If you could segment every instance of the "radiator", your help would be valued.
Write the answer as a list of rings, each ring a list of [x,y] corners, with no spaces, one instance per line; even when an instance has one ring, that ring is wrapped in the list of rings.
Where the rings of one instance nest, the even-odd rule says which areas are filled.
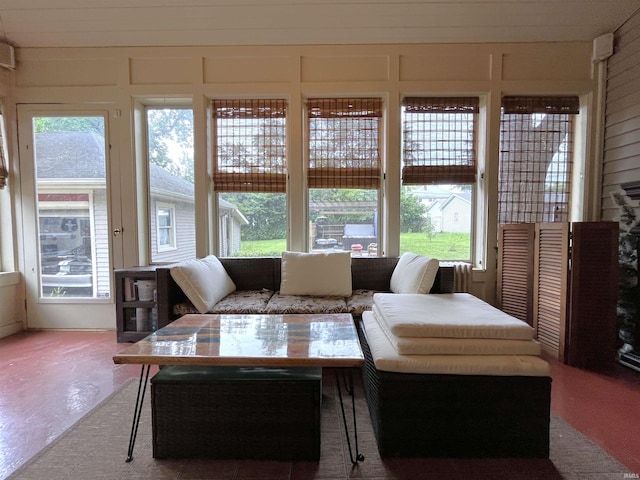
[[[454,292],[469,292],[470,287],[472,278],[472,265],[468,263],[462,262],[451,262],[444,264],[443,262],[442,266],[450,266],[454,267]]]

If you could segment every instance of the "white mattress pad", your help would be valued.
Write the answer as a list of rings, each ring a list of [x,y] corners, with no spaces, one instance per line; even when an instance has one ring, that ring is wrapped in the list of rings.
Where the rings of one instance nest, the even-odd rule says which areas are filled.
[[[537,356],[531,355],[407,355],[398,353],[378,324],[373,315],[363,315],[362,322],[366,339],[369,345],[376,369],[382,371],[402,373],[429,374],[478,375],[505,376],[550,376],[550,368],[547,362]]]
[[[492,339],[476,338],[449,338],[427,337],[397,337],[390,332],[385,323],[376,318],[378,324],[398,353],[412,355],[532,355],[539,356],[542,350],[541,345],[537,340],[531,340]],[[363,316],[375,316],[375,312],[363,312]]]
[[[374,297],[374,310],[380,321],[385,323],[391,333],[399,337],[477,338],[494,339],[533,340],[535,330],[525,322],[507,314],[472,295],[467,293],[435,294],[408,294],[376,293]]]

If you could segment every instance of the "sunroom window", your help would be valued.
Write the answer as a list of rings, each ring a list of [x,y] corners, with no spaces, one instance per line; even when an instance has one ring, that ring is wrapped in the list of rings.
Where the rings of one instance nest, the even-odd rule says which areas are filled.
[[[514,223],[560,222],[569,220],[575,115],[579,113],[579,98],[574,96],[561,96],[557,97],[503,97],[500,138],[498,225]]]
[[[474,197],[477,171],[476,136],[479,101],[478,97],[408,97],[403,100],[402,115],[402,132],[403,136],[400,241],[400,253],[409,251],[442,260],[471,262],[471,246],[474,223]]]
[[[309,205],[309,251],[333,249],[351,251],[354,256],[375,256],[383,253],[379,246],[379,219],[378,215],[379,195],[382,174],[380,150],[382,126],[382,100],[378,98],[316,98],[307,100],[308,136],[308,152],[307,174]]]
[[[195,257],[195,205],[194,180],[193,109],[181,107],[147,107],[148,151],[149,207],[151,258],[153,262],[174,262]]]
[[[287,246],[287,214],[286,197],[287,175],[286,137],[287,101],[280,99],[215,99],[212,105],[213,113],[214,167],[213,178],[217,201],[218,255],[223,256],[268,256],[279,255]]]

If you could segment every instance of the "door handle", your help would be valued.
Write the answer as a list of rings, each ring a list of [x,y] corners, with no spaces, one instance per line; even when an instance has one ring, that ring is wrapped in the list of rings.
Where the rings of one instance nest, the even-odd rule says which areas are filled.
[[[115,228],[113,231],[113,235],[116,236],[121,235],[119,234],[123,233],[123,229],[119,228]]]

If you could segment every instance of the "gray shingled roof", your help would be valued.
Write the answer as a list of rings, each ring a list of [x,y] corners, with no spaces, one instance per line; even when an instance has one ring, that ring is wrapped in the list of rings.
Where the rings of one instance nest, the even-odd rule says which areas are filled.
[[[104,138],[94,133],[88,132],[55,132],[53,133],[36,133],[36,147],[38,163],[37,168],[37,176],[41,179],[105,179],[106,171],[104,151]],[[156,193],[165,192],[193,197],[194,188],[192,184],[180,177],[173,175],[162,168],[152,164],[149,169],[151,181]]]
[[[150,164],[149,167],[150,182],[153,186],[152,190],[157,193],[164,192],[183,195],[193,197],[194,193],[194,185],[182,178],[174,175],[162,168],[154,164]]]
[[[470,204],[471,202],[471,193],[467,192],[453,192],[447,200],[442,203],[442,208],[443,208],[448,204],[455,198],[457,197]]]
[[[35,137],[35,146],[37,158],[37,178],[41,179],[70,178],[83,178],[90,179],[105,178],[106,172],[104,149],[104,138],[96,134],[87,132],[61,132],[57,133],[38,133]]]

